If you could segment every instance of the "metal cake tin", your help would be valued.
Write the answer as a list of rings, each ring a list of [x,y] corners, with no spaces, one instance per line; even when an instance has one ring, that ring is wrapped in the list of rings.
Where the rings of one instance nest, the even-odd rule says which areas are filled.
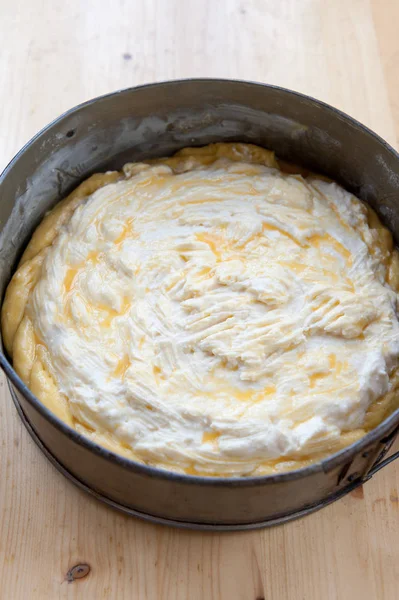
[[[47,210],[93,172],[122,167],[125,162],[170,154],[183,147],[219,141],[237,141],[253,143],[275,150],[278,157],[330,177],[371,205],[399,240],[399,155],[382,139],[352,118],[324,103],[298,93],[273,86],[240,81],[201,79],[191,79],[152,84],[120,91],[94,99],[68,111],[40,132],[17,154],[0,177],[0,291],[2,296],[18,260],[32,233]],[[152,521],[183,527],[216,530],[248,529],[280,523],[305,515],[337,499],[364,482],[399,454],[382,459],[399,431],[399,409],[358,442],[314,465],[295,471],[268,476],[223,478],[210,478],[172,473],[131,461],[95,444],[59,420],[32,394],[13,369],[7,356],[0,352],[0,365],[6,373],[14,402],[29,432],[52,463],[76,484],[115,508]]]

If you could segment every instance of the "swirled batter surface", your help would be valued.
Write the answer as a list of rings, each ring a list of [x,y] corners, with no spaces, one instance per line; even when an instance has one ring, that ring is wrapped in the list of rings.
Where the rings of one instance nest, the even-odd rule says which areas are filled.
[[[389,233],[363,203],[334,183],[281,172],[271,152],[241,144],[217,144],[201,149],[187,149],[173,158],[125,165],[123,172],[94,176],[48,216],[35,234],[10,285],[3,309],[3,333],[17,371],[45,404],[81,432],[104,445],[152,465],[194,474],[243,475],[295,468],[341,448],[378,423],[395,404],[395,370],[398,365],[399,329],[396,310],[398,261]]]

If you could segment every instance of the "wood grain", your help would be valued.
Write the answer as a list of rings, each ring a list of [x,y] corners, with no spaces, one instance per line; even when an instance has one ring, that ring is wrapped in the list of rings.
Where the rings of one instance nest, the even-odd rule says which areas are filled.
[[[281,0],[277,2],[257,0],[149,0],[135,1],[87,0],[64,2],[57,0],[0,0],[0,89],[3,93],[0,117],[0,163],[2,167],[34,133],[62,111],[93,96],[144,82],[191,76],[232,77],[269,82],[311,94],[348,112],[395,144],[399,136],[399,87],[397,76],[399,48],[397,0],[373,1],[364,0]],[[114,512],[73,487],[44,458],[20,423],[3,379],[0,383],[0,599],[9,599],[104,598],[156,600],[255,600],[396,599],[399,576],[399,465],[392,464],[361,489],[312,516],[281,527],[249,533],[221,534],[187,532],[146,524]],[[88,563],[90,570],[85,577],[68,582],[73,566]]]

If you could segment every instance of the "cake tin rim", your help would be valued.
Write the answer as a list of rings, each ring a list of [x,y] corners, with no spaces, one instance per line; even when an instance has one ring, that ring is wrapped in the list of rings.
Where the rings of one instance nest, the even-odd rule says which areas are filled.
[[[20,379],[3,350],[0,353],[0,366],[10,381],[34,408],[47,420],[70,439],[94,453],[119,465],[147,476],[206,486],[229,486],[250,487],[262,484],[290,481],[308,476],[321,471],[327,472],[337,466],[350,460],[360,452],[383,437],[395,424],[399,423],[399,407],[373,429],[354,443],[308,466],[279,473],[251,476],[208,476],[187,474],[148,465],[113,452],[85,437],[60,419],[41,402]],[[389,152],[399,162],[399,153],[379,135],[351,116],[325,102],[308,95],[283,87],[265,83],[236,79],[214,78],[182,78],[184,79],[168,80],[124,88],[92,98],[67,110],[47,124],[28,141],[23,146],[9,162],[0,175],[0,192],[3,181],[26,151],[47,132],[67,118],[94,104],[120,95],[133,93],[142,89],[154,87],[167,87],[182,84],[209,83],[246,86],[251,87],[268,88],[294,97],[300,100],[310,101],[314,106],[333,113],[341,119],[360,129],[373,138]]]

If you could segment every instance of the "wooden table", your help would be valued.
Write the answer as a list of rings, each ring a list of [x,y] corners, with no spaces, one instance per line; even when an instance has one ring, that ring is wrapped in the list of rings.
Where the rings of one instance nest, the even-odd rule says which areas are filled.
[[[395,146],[399,140],[398,32],[399,0],[216,0],[146,0],[140,1],[78,0],[0,0],[0,89],[3,95],[0,116],[0,166],[4,166],[19,148],[39,129],[67,108],[94,96],[140,83],[173,78],[203,76],[226,77],[264,81],[305,92],[341,108],[375,130]],[[399,597],[399,464],[392,464],[361,489],[308,518],[268,530],[231,534],[188,532],[147,524],[112,511],[74,487],[50,465],[28,436],[17,415],[3,378],[0,383],[0,600],[75,598],[96,599],[104,598],[156,600],[248,600],[395,599]],[[91,566],[87,577],[67,583],[67,570],[83,562]]]

